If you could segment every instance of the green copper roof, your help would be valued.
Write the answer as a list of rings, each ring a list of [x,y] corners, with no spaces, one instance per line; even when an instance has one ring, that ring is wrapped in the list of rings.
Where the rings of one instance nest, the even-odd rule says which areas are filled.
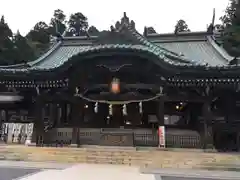
[[[227,65],[227,61],[219,61],[220,55],[215,52],[216,47],[213,46],[212,42],[202,42],[202,44],[195,42],[185,42],[185,44],[181,44],[182,42],[175,43],[163,42],[157,44],[142,35],[136,31],[134,22],[129,20],[125,15],[120,22],[116,23],[115,29],[107,33],[102,37],[87,38],[83,39],[82,37],[63,37],[60,41],[55,43],[48,52],[36,60],[28,63],[24,66],[0,67],[0,72],[11,73],[27,73],[39,71],[51,71],[64,65],[71,61],[72,57],[77,56],[79,61],[85,58],[83,57],[89,53],[97,55],[102,52],[109,52],[113,51],[121,53],[128,52],[140,53],[144,53],[147,55],[154,56],[160,66],[165,66],[165,65],[185,71],[198,70],[205,71],[210,69],[223,70],[232,68],[233,69],[238,69],[238,67]]]
[[[58,47],[54,52],[50,53],[49,54],[44,60],[38,61],[37,60],[33,63],[31,67],[19,69],[15,69],[7,68],[0,69],[2,71],[8,72],[12,71],[19,72],[25,72],[33,70],[51,70],[55,68],[57,68],[61,66],[65,63],[72,57],[76,55],[83,55],[86,53],[93,53],[103,51],[110,51],[114,50],[118,51],[122,50],[123,52],[124,50],[147,53],[151,54],[159,58],[159,60],[163,61],[163,62],[178,66],[185,66],[189,65],[188,63],[178,62],[170,59],[164,55],[162,50],[158,49],[149,48],[149,47],[142,45],[137,45],[115,44],[106,44],[106,45],[84,46],[58,46]]]
[[[107,44],[107,45],[87,46],[63,46],[59,48],[56,52],[51,55],[44,61],[37,63],[31,68],[48,69],[57,68],[65,63],[73,56],[79,54],[83,54],[89,52],[93,53],[98,51],[117,50],[126,50],[139,51],[149,53],[151,53],[156,56],[163,61],[171,64],[180,65],[187,65],[187,63],[184,63],[176,62],[168,58],[164,55],[162,50],[157,49],[153,49],[143,45],[136,45],[116,44]]]
[[[153,34],[148,36],[147,38],[152,42],[160,46],[175,52],[178,54],[180,54],[184,57],[188,59],[194,59],[199,62],[201,61],[205,63],[209,64],[209,66],[228,66],[229,62],[233,60],[234,58],[227,54],[223,47],[219,46],[220,45],[216,43],[216,40],[215,35],[210,34],[206,32],[196,32],[192,33],[182,33],[178,35],[172,34]]]

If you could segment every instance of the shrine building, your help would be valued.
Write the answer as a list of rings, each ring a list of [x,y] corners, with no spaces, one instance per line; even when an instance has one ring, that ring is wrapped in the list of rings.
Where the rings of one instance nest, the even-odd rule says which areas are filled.
[[[228,146],[235,150],[239,150],[240,114],[240,95],[239,91],[240,75],[240,68],[238,64],[238,58],[230,56],[222,47],[220,36],[213,31],[160,34],[146,32],[142,35],[135,28],[135,23],[128,18],[125,12],[123,18],[111,27],[110,31],[101,32],[98,36],[80,36],[68,37],[64,34],[57,38],[49,50],[39,58],[29,63],[9,66],[0,66],[0,81],[1,115],[1,123],[14,122],[34,123],[32,142],[41,145],[56,143],[64,145],[146,146],[159,146],[159,139],[157,131],[159,127],[165,127],[165,135],[166,147],[207,148],[215,148],[222,149]],[[23,121],[18,118],[10,121],[9,111],[26,111],[29,116],[34,117]]]

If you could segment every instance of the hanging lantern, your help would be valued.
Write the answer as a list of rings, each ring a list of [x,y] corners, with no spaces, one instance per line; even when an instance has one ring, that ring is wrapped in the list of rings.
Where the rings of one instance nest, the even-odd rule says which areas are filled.
[[[125,103],[123,106],[123,110],[122,108],[123,112],[123,115],[127,115],[127,108]]]
[[[96,102],[94,108],[94,112],[97,113],[98,113],[98,102]]]
[[[109,108],[109,115],[112,115],[113,114],[112,105],[110,103]]]
[[[120,84],[119,79],[115,78],[114,78],[111,83],[111,92],[115,94],[119,93],[120,91]]]
[[[143,111],[142,108],[142,102],[139,102],[139,113],[143,114],[142,113]]]

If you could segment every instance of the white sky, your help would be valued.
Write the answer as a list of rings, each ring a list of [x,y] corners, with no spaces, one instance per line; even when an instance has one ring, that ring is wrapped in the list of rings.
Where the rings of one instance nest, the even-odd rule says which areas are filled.
[[[213,8],[216,8],[216,23],[219,22],[219,18],[224,12],[229,0],[146,0],[148,1],[140,0],[84,0],[37,0],[1,0],[0,9],[0,15],[4,15],[7,22],[11,29],[15,32],[19,29],[24,36],[38,21],[44,21],[48,24],[55,9],[62,9],[68,17],[72,13],[81,12],[88,17],[89,24],[95,26],[100,30],[109,29],[110,25],[114,25],[116,21],[121,19],[124,11],[127,12],[127,15],[130,19],[135,21],[137,29],[142,33],[144,26],[153,26],[158,33],[173,32],[174,27],[178,19],[184,19],[187,23],[192,31],[197,31],[206,30],[206,25],[210,23],[212,18]]]

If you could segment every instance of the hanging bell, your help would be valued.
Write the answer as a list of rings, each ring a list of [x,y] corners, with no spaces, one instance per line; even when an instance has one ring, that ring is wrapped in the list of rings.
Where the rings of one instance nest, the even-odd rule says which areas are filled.
[[[142,106],[142,102],[139,102],[139,113],[142,114],[143,113]]]
[[[109,115],[112,115],[113,114],[112,105],[110,103],[109,108]]]
[[[98,113],[98,102],[96,102],[94,108],[94,112],[97,113]]]
[[[122,108],[123,112],[123,115],[127,115],[127,108],[125,103],[123,106],[123,110]]]

